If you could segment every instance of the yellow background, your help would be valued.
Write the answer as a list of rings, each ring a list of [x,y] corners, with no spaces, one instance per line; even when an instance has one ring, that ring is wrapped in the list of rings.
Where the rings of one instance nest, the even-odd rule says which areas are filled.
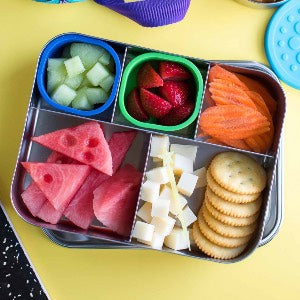
[[[299,277],[300,257],[299,217],[300,205],[299,197],[300,193],[299,136],[300,92],[285,85],[288,105],[284,139],[285,147],[285,206],[283,227],[271,243],[259,249],[250,257],[243,262],[232,265],[223,265],[152,251],[124,250],[87,250],[67,249],[54,245],[42,234],[40,229],[26,223],[18,217],[11,206],[9,193],[11,179],[15,163],[38,55],[44,44],[52,37],[63,32],[75,31],[92,35],[206,59],[236,59],[266,62],[263,47],[263,34],[273,10],[258,10],[245,7],[231,0],[194,0],[184,21],[174,25],[153,29],[143,28],[123,17],[90,1],[83,3],[56,6],[36,3],[29,0],[2,0],[0,5],[0,165],[0,197],[13,222],[31,259],[52,299],[64,300],[73,299],[299,299],[300,291]]]

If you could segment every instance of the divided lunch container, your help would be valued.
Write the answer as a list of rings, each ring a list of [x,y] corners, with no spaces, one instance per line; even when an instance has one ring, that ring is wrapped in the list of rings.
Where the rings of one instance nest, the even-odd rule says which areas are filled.
[[[121,62],[120,79],[117,85],[116,95],[110,105],[100,113],[89,116],[82,116],[76,115],[70,111],[61,111],[44,100],[37,83],[39,79],[36,72],[26,118],[19,152],[11,187],[11,197],[14,208],[19,215],[30,224],[44,228],[45,233],[54,241],[61,245],[69,247],[94,248],[131,248],[148,249],[149,247],[130,238],[122,238],[95,220],[87,230],[80,229],[63,217],[57,225],[52,225],[32,216],[23,203],[21,194],[31,181],[31,179],[19,162],[25,161],[45,161],[51,151],[31,141],[31,137],[80,124],[90,120],[96,120],[103,124],[105,136],[109,138],[113,132],[135,129],[139,132],[126,156],[124,163],[130,163],[144,173],[153,167],[153,163],[149,155],[149,151],[153,134],[167,134],[170,139],[170,143],[198,145],[198,149],[194,168],[208,166],[211,160],[216,154],[226,151],[234,151],[246,153],[258,161],[267,170],[268,182],[264,194],[264,198],[257,230],[244,252],[236,258],[228,260],[221,260],[210,258],[197,249],[177,251],[164,247],[162,251],[213,261],[229,263],[240,261],[252,253],[257,247],[266,243],[272,239],[279,229],[282,218],[282,156],[281,135],[285,112],[285,95],[278,80],[272,71],[263,65],[255,62],[227,61],[209,61],[188,57],[183,57],[192,62],[198,69],[202,76],[204,90],[201,105],[198,110],[196,119],[182,129],[173,131],[162,131],[154,128],[150,129],[136,126],[127,120],[122,113],[119,103],[119,89],[125,69],[132,59],[141,54],[152,52],[161,55],[163,52],[94,37],[93,40],[106,43],[114,49]],[[217,63],[229,70],[244,74],[261,82],[269,89],[278,105],[275,120],[275,133],[273,145],[267,154],[256,153],[208,143],[197,137],[200,113],[209,105],[206,82],[210,67]],[[198,189],[187,201],[190,207],[196,215],[204,197],[204,189]],[[80,34],[64,34],[55,38],[46,45],[44,51],[50,43],[62,37],[68,42],[68,37],[91,38]],[[41,59],[39,59],[37,68],[41,67]],[[137,204],[137,208],[141,206],[140,198]],[[70,38],[70,43],[74,42]]]

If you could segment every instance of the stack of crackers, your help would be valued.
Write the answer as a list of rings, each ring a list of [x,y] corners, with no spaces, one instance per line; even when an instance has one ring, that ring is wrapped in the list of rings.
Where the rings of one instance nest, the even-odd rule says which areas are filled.
[[[230,259],[239,255],[244,251],[256,228],[262,202],[261,192],[265,189],[267,178],[265,170],[255,160],[248,156],[237,152],[225,152],[217,155],[212,161],[207,172],[207,187],[204,202],[199,212],[197,221],[193,224],[193,235],[198,248],[208,255],[218,259]]]

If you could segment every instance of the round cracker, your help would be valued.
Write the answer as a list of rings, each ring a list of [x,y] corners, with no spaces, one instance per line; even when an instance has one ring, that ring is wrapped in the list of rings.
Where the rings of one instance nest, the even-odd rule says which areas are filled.
[[[207,184],[211,189],[217,195],[225,200],[236,203],[248,203],[254,201],[259,197],[260,193],[258,193],[250,195],[244,195],[231,192],[225,189],[216,182],[212,176],[210,170],[208,170],[207,173]]]
[[[198,225],[198,222],[194,222],[193,227],[193,235],[195,242],[199,249],[207,255],[217,259],[231,259],[236,257],[242,253],[245,249],[247,245],[247,244],[241,246],[236,248],[227,248],[219,246],[211,242],[207,239],[205,237],[201,232]]]
[[[250,217],[244,218],[237,218],[233,217],[223,214],[213,207],[208,200],[205,200],[204,202],[207,209],[212,215],[215,218],[219,221],[225,224],[233,226],[246,226],[251,224],[255,222],[257,219],[259,215],[259,212],[254,215]]]
[[[238,218],[243,218],[252,216],[256,214],[259,210],[261,206],[262,202],[262,198],[260,197],[255,201],[253,202],[241,204],[231,202],[224,200],[220,197],[215,194],[209,187],[207,187],[206,192],[206,196],[209,202],[218,210],[222,213],[226,215]]]
[[[219,234],[224,236],[234,238],[245,237],[250,235],[255,231],[256,227],[256,223],[250,224],[252,225],[242,226],[235,226],[227,225],[219,221],[212,216],[207,209],[205,205],[202,207],[202,211],[204,219],[210,228]]]
[[[241,246],[245,244],[250,240],[251,236],[251,235],[245,237],[239,238],[231,238],[220,235],[211,229],[207,224],[204,219],[201,210],[198,215],[198,218],[199,228],[202,233],[208,240],[217,245],[222,247],[231,248],[235,248]]]
[[[229,191],[234,192],[240,194],[255,194],[261,192],[265,188],[266,184],[267,178],[265,170],[261,167],[259,163],[252,158],[241,153],[235,152],[224,152],[219,154],[215,157],[211,163],[210,168],[211,174],[217,183]]]

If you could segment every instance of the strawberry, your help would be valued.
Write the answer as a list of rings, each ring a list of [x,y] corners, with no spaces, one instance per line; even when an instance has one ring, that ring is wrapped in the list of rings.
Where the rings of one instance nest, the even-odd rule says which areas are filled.
[[[147,90],[141,87],[140,92],[140,96],[143,107],[148,114],[156,118],[161,118],[167,114],[172,109],[172,105],[167,101]]]
[[[181,65],[177,63],[173,62],[165,61],[161,61],[159,64],[159,73],[163,80],[179,80],[177,81],[183,80],[190,79],[192,74]]]
[[[138,88],[136,88],[132,90],[128,96],[127,101],[127,110],[130,115],[134,118],[140,121],[146,121],[150,118],[149,117],[146,112],[145,112],[141,103],[140,97],[139,95]]]
[[[175,108],[184,104],[187,100],[190,93],[190,88],[188,84],[189,83],[178,81],[165,81],[163,86],[158,88],[161,96],[172,104],[173,108]]]
[[[166,115],[163,118],[159,119],[159,123],[163,125],[171,126],[173,125],[177,125],[181,123],[187,119],[192,113],[194,109],[195,104],[189,101],[176,108],[174,108]]]
[[[139,87],[146,88],[146,89],[155,87],[159,87],[163,85],[163,81],[159,74],[156,72],[150,64],[151,63],[147,63],[143,65],[138,72],[137,77],[137,82]]]

